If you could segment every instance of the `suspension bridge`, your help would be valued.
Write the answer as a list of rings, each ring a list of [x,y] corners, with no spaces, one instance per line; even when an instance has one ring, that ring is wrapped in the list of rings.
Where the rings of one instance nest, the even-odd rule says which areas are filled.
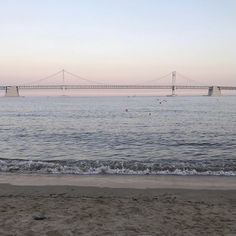
[[[20,85],[11,86],[5,85],[0,86],[0,90],[5,90],[5,97],[16,97],[20,96],[19,93],[20,90],[73,90],[80,90],[84,89],[91,90],[95,89],[100,90],[114,89],[125,90],[132,90],[130,89],[139,90],[143,89],[150,90],[158,90],[163,89],[170,90],[171,92],[170,96],[177,96],[177,90],[205,90],[208,92],[208,96],[220,96],[222,90],[236,90],[236,86],[217,86],[201,85],[196,81],[182,75],[178,72],[178,77],[186,80],[189,84],[177,84],[177,72],[175,71],[163,76],[150,81],[146,81],[145,83],[141,84],[131,84],[127,85],[117,84],[105,84],[87,79],[80,76],[72,73],[63,69],[63,70],[53,74],[41,79],[28,83]],[[72,76],[81,82],[84,82],[84,84],[66,84],[66,75]],[[61,84],[40,84],[57,76],[59,76],[61,80]],[[154,83],[157,81],[159,81],[171,77],[171,83],[166,85],[158,85]]]

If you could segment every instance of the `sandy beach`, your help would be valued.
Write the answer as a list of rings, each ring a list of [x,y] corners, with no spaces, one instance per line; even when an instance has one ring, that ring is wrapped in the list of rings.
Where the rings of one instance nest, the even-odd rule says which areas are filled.
[[[70,176],[60,177],[20,175],[0,175],[0,235],[23,235],[27,236],[40,235],[54,236],[67,235],[138,235],[142,236],[147,235],[236,235],[236,189],[234,177],[197,177],[157,176],[151,177],[92,176]]]

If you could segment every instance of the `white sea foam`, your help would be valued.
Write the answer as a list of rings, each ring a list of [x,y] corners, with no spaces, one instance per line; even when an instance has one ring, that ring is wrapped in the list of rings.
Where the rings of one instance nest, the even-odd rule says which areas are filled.
[[[236,170],[231,170],[217,169],[217,167],[211,166],[206,167],[204,164],[202,169],[199,168],[199,163],[196,163],[197,167],[196,169],[192,163],[189,167],[185,161],[186,168],[177,166],[181,163],[176,163],[170,162],[168,167],[168,162],[163,164],[158,164],[158,168],[156,167],[157,163],[145,163],[134,161],[127,162],[121,161],[120,162],[116,161],[115,163],[111,161],[85,161],[87,160],[79,161],[44,161],[22,160],[12,160],[0,159],[0,172],[21,173],[27,173],[50,174],[58,174],[93,175],[99,174],[132,175],[195,175],[228,176],[236,176]],[[115,167],[117,164],[119,168]],[[164,168],[161,166],[164,165]]]

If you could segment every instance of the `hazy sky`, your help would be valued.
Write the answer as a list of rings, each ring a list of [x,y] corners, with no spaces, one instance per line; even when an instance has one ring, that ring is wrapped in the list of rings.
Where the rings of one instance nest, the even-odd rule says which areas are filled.
[[[236,85],[236,0],[39,0],[0,0],[0,83],[8,84],[20,83],[39,79],[64,68],[91,80],[102,81],[111,83],[116,82],[134,83],[153,79],[175,70],[195,80],[209,84],[217,84]]]

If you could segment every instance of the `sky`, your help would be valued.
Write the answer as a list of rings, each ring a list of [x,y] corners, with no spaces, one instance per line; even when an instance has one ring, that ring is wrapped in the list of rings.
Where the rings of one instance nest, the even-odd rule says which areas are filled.
[[[90,80],[106,83],[134,84],[155,79],[176,70],[178,82],[178,72],[187,77],[197,81],[201,84],[218,85],[236,85],[236,0],[230,0],[39,0],[0,0],[0,84],[16,85],[27,83],[40,79],[63,69],[79,75]]]

